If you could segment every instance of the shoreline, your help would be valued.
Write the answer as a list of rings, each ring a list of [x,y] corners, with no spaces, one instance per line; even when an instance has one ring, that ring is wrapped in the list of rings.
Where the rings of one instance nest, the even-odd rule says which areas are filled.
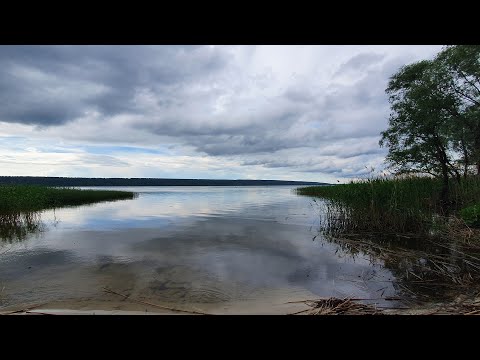
[[[281,303],[273,303],[269,301],[263,301],[261,299],[254,301],[242,301],[210,304],[206,303],[202,304],[190,304],[187,308],[147,303],[143,304],[130,301],[103,301],[93,300],[83,301],[79,300],[69,301],[53,301],[48,303],[23,305],[14,305],[6,307],[0,311],[0,315],[34,315],[38,314],[57,315],[286,315],[308,309],[308,306],[300,302],[296,303],[292,303],[283,299]]]
[[[24,305],[25,306],[14,305],[7,307],[0,311],[0,315],[361,315],[412,315],[416,316],[423,315],[480,315],[480,293],[470,298],[465,295],[459,295],[453,300],[446,302],[441,301],[419,304],[410,307],[400,308],[396,307],[388,308],[377,308],[373,305],[362,304],[354,299],[323,298],[275,303],[259,300],[254,301],[234,302],[222,304],[191,304],[188,309],[173,308],[169,309],[160,305],[145,303],[141,304],[130,301],[94,301],[90,300],[54,301],[48,303]]]

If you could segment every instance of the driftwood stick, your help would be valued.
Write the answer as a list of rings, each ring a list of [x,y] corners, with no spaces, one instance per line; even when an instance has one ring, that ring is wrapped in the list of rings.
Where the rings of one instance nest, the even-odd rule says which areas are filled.
[[[403,300],[403,298],[399,297],[387,297],[383,298],[381,297],[379,298],[348,298],[347,300],[357,301],[372,300],[383,300],[390,301],[399,300]],[[324,301],[329,299],[331,298],[322,297],[318,297],[320,298],[312,299],[301,300],[295,301],[290,301],[283,304],[295,303],[312,302]]]
[[[43,303],[24,309],[16,310],[8,312],[0,313],[0,315],[7,315],[19,313],[25,312],[27,313],[29,311],[39,307],[46,304],[47,303]]]
[[[177,312],[182,312],[195,314],[204,315],[211,315],[207,313],[206,313],[188,310],[184,310],[161,305],[155,304],[140,300],[133,299],[129,298],[129,294],[128,296],[114,291],[106,287],[104,287],[104,291],[108,293],[111,293],[122,297],[131,301],[163,309],[169,310]]]
[[[480,310],[474,310],[476,311],[472,311],[464,314],[465,315],[472,315],[480,313]]]
[[[329,298],[324,298],[320,297],[320,298],[313,299],[309,299],[294,301],[285,302],[284,304],[296,303],[311,302],[315,302],[321,300],[326,300]]]
[[[34,314],[45,315],[58,315],[53,313],[37,312],[33,312],[29,310],[24,313],[29,314],[36,315]]]
[[[313,310],[310,308],[309,309],[303,310],[293,313],[286,314],[289,315],[294,315],[302,313]]]

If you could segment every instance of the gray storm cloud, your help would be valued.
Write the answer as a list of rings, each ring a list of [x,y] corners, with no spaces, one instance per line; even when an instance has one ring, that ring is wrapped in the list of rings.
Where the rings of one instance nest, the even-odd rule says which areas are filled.
[[[0,131],[3,124],[25,124],[42,131],[34,136],[54,133],[56,137],[106,145],[110,143],[161,145],[192,149],[197,155],[237,160],[240,165],[330,174],[347,177],[365,173],[357,162],[379,161],[384,154],[378,147],[378,135],[387,125],[388,103],[384,91],[389,77],[404,63],[435,53],[441,47],[421,48],[422,53],[414,54],[410,48],[378,47],[374,48],[348,47],[302,47],[288,52],[291,61],[281,65],[282,58],[275,55],[279,47],[191,46],[0,46]],[[82,159],[102,165],[125,166],[125,162],[109,156],[92,158],[87,153]]]
[[[2,46],[0,50],[0,101],[3,105],[0,110],[0,120],[8,122],[17,122],[42,126],[57,125],[71,121],[91,110],[99,111],[103,116],[110,116],[138,111],[133,100],[138,89],[150,89],[156,93],[160,102],[164,99],[168,100],[168,93],[174,88],[197,81],[200,76],[205,81],[210,74],[221,69],[227,60],[223,54],[210,48],[193,46],[189,47],[173,46],[148,47],[140,46]]]

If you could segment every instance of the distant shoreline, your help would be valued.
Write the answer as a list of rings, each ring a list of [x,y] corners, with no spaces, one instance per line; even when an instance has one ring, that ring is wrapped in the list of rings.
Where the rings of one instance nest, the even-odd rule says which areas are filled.
[[[257,186],[261,185],[266,186],[291,185],[312,185],[316,186],[323,185],[331,185],[327,183],[299,181],[269,180],[226,180],[204,179],[179,179],[157,178],[94,178],[60,177],[46,177],[24,176],[0,176],[0,185],[24,185],[65,186]]]

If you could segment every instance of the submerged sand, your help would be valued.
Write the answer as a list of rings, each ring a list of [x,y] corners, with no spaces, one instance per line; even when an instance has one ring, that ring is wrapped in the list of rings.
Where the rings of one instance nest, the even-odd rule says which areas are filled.
[[[190,303],[188,306],[169,303],[162,303],[157,300],[147,299],[123,299],[119,296],[119,300],[79,299],[56,301],[39,304],[28,304],[18,305],[6,308],[0,311],[0,315],[5,314],[38,314],[40,313],[62,315],[66,314],[81,315],[190,315],[195,314],[228,315],[259,315],[263,314],[268,315],[280,315],[289,314],[308,309],[308,306],[304,303],[291,301],[301,301],[309,297],[296,298],[290,297],[274,298],[268,297],[247,301],[232,301],[220,303]]]
[[[290,314],[317,315],[439,315],[480,315],[480,297],[470,298],[459,296],[455,300],[448,302],[441,302],[421,304],[410,307],[398,307],[388,308],[378,307],[374,304],[366,305],[349,299],[327,298],[316,300],[304,300],[282,302],[256,301],[231,302],[223,305],[203,304],[190,305],[188,309],[167,305],[133,303],[128,301],[117,301],[119,302],[91,300],[58,301],[45,304],[31,304],[18,308],[4,309],[0,315],[138,315],[233,315],[286,315]],[[351,310],[344,311],[346,307]]]

